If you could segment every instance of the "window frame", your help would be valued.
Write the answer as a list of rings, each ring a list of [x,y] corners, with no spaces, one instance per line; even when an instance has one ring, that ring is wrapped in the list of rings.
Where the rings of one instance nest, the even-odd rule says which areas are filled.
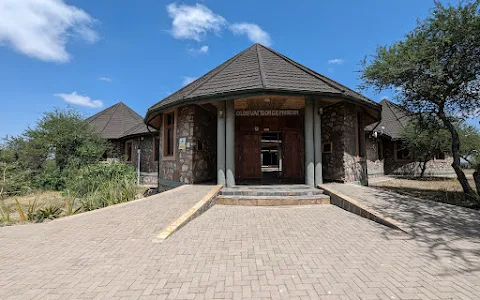
[[[133,140],[129,140],[125,141],[125,149],[124,153],[126,156],[126,162],[133,162]],[[129,143],[131,145],[130,150],[130,154],[128,154],[128,148]],[[129,158],[130,156],[130,160]]]
[[[160,135],[155,135],[153,139],[153,147],[154,149],[153,154],[154,162],[158,162],[160,158]],[[158,145],[157,143],[158,140]]]
[[[162,139],[163,143],[162,156],[162,160],[174,160],[176,156],[176,150],[177,128],[177,111],[176,109],[174,110],[168,111],[163,114],[162,127],[162,131],[163,137]],[[173,130],[172,153],[173,154],[167,154],[168,148],[168,140],[167,142],[168,137],[167,130],[171,128]],[[174,121],[172,125],[167,125],[168,115],[170,115],[173,114]]]
[[[409,162],[414,160],[414,156],[412,152],[413,151],[409,151],[410,155],[406,158],[398,158],[399,144],[401,144],[401,141],[395,141],[394,146],[394,157],[395,161],[402,162]]]

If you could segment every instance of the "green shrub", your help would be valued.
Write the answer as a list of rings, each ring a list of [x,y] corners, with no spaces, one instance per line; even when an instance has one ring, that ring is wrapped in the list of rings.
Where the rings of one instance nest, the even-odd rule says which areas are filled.
[[[68,192],[80,199],[81,206],[85,210],[92,210],[110,205],[128,201],[135,199],[137,194],[135,169],[131,166],[124,163],[100,163],[81,168],[71,176],[67,184],[68,188]]]
[[[38,222],[42,222],[47,219],[53,220],[54,219],[59,217],[61,212],[61,208],[55,205],[50,205],[43,208],[39,209],[35,212],[32,215],[30,221]]]

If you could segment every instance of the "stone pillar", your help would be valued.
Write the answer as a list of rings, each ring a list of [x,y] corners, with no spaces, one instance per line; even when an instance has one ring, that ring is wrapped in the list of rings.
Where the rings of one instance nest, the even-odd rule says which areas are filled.
[[[313,188],[315,185],[315,180],[314,153],[314,140],[313,109],[313,101],[310,99],[306,99],[305,103],[304,126],[304,136],[305,150],[305,183]]]
[[[221,102],[217,104],[217,185],[225,185],[226,181],[225,172],[226,163],[225,148],[226,144],[225,137],[225,102]]]
[[[315,187],[323,183],[322,157],[322,145],[321,122],[321,111],[320,104],[317,100],[314,103],[314,141],[315,155],[314,153],[315,161]]]
[[[228,101],[226,101],[226,115],[225,113],[226,121],[226,127],[225,125],[226,131],[225,133],[226,137],[226,145],[225,149],[226,153],[226,183],[227,187],[235,187],[235,112],[233,99]]]

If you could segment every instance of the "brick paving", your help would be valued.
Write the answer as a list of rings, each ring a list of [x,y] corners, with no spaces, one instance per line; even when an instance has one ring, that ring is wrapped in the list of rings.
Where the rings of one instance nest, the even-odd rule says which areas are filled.
[[[147,200],[82,216],[41,224],[0,228],[0,299],[432,299],[477,299],[480,294],[480,256],[466,256],[462,259],[454,259],[446,252],[433,252],[428,243],[349,213],[331,205],[279,207],[244,207],[216,205],[161,243],[152,243],[152,238],[165,226],[208,192],[211,187],[184,187],[177,192],[157,196]]]

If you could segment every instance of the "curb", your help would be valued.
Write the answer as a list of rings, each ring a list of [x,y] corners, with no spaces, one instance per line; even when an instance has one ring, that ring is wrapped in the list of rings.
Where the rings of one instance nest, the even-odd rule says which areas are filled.
[[[215,199],[219,192],[223,187],[223,185],[216,185],[213,189],[191,208],[185,213],[180,217],[173,222],[164,230],[157,235],[152,241],[154,243],[158,243],[163,241],[175,232],[192,220],[199,216],[206,211],[215,204]]]
[[[106,211],[112,209],[130,205],[133,204],[150,200],[154,197],[167,194],[178,191],[188,186],[189,185],[183,185],[178,187],[159,193],[149,196],[129,201],[115,204],[100,208],[89,211],[78,213],[76,214],[55,219],[45,223],[46,224],[53,222],[58,222],[68,220],[79,217],[86,216]]]
[[[347,211],[368,219],[383,225],[403,232],[408,234],[409,232],[401,227],[403,225],[396,221],[391,218],[386,216],[344,194],[326,185],[323,184],[318,186],[325,191],[331,198],[331,204],[335,205]]]

